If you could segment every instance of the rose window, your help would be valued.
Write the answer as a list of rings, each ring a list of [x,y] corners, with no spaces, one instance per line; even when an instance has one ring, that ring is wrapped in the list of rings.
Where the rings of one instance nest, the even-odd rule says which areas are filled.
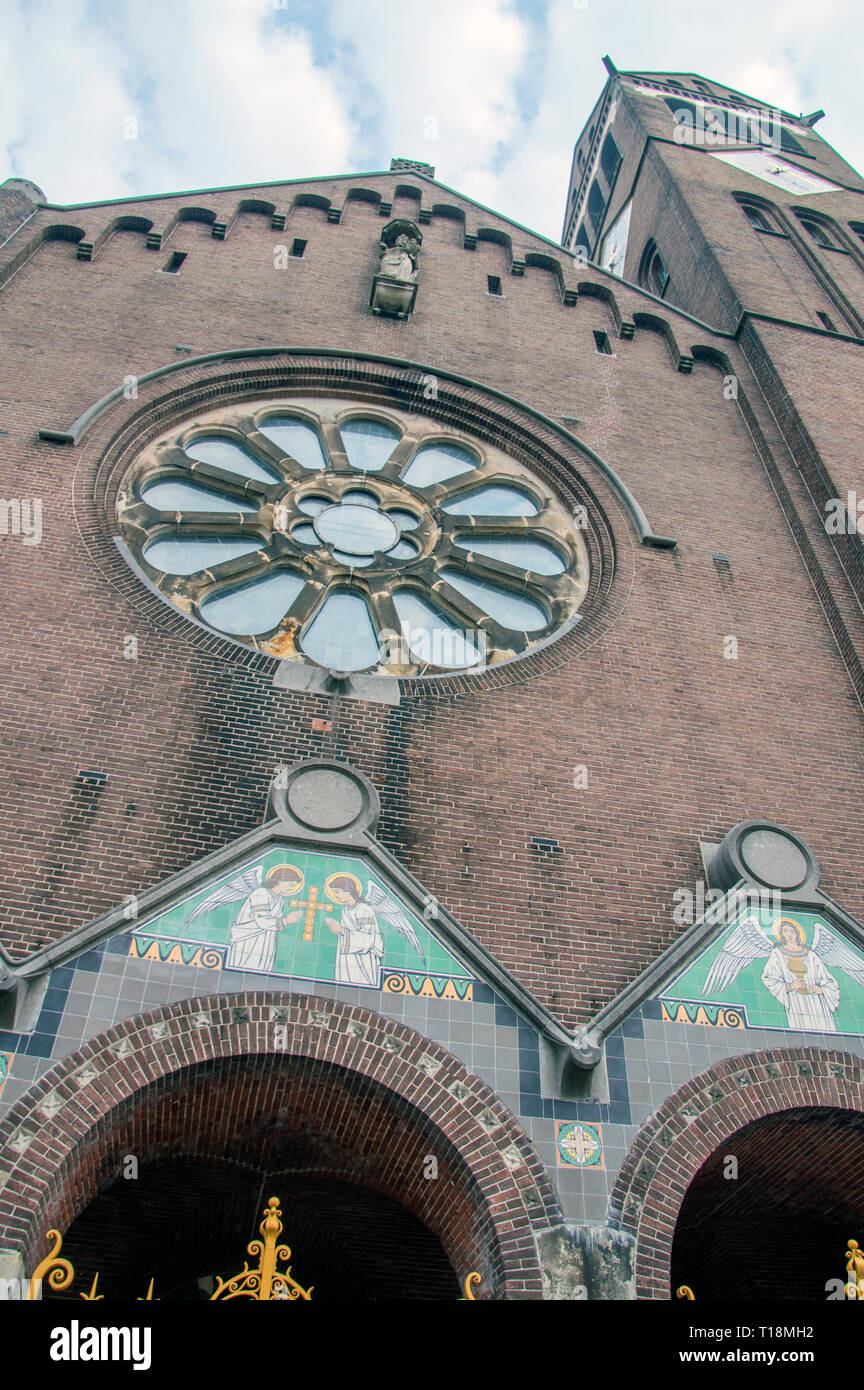
[[[117,505],[127,556],[163,597],[199,623],[261,652],[338,671],[428,675],[472,669],[520,656],[573,622],[587,586],[587,549],[567,509],[538,479],[500,450],[422,416],[334,401],[296,399],[225,408],[175,430],[150,445],[124,478]]]

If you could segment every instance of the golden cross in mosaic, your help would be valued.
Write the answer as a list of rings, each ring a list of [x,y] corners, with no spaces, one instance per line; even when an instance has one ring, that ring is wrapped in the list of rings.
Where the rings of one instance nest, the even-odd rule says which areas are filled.
[[[306,908],[301,937],[302,941],[313,941],[314,935],[315,911],[332,912],[331,904],[318,902],[318,888],[315,886],[310,886],[307,899],[290,899],[291,908]]]

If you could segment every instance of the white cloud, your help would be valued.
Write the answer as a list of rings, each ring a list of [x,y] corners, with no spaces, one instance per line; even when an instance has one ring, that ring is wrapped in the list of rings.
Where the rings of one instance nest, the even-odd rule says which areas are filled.
[[[521,0],[378,0],[367,6],[356,0],[292,0],[278,10],[272,0],[161,0],[115,7],[110,0],[7,0],[0,38],[0,129],[7,133],[7,165],[0,178],[15,173],[36,180],[53,201],[78,201],[386,167],[392,154],[433,162],[440,180],[556,239],[560,233],[572,146],[606,79],[599,58],[608,50],[621,69],[697,71],[795,112],[825,105],[829,115],[818,129],[854,164],[864,164],[864,138],[858,132],[859,85],[856,58],[863,28],[857,0],[728,0],[720,7],[694,6],[690,0],[667,0],[661,9],[632,0]],[[123,139],[123,121],[130,114],[141,120],[138,140]]]
[[[515,88],[529,44],[528,24],[517,15],[513,0],[436,0],[435,5],[409,4],[402,0],[379,0],[372,6],[359,5],[356,0],[331,0],[328,10],[330,32],[351,47],[356,59],[359,88],[368,87],[377,95],[376,139],[384,156],[404,155],[435,164],[443,181],[451,184],[483,177],[496,160],[501,149],[517,136],[520,124]]]
[[[101,30],[85,0],[49,0],[36,15],[21,0],[0,38],[5,66],[22,76],[7,87],[2,98],[3,129],[15,132],[8,146],[15,172],[38,181],[52,201],[87,201],[129,194],[272,180],[344,169],[353,133],[332,75],[314,64],[308,36],[296,29],[276,28],[272,7],[221,0],[190,0],[178,6],[163,0],[118,11]],[[124,120],[130,115],[139,119],[138,139],[124,138]]]

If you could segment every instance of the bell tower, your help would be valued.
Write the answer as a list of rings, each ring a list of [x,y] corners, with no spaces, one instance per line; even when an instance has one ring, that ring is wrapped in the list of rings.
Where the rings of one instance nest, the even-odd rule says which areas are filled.
[[[858,614],[864,597],[864,427],[859,410],[864,375],[864,180],[815,130],[823,111],[797,116],[694,73],[619,72],[606,57],[607,81],[575,146],[563,232],[563,243],[577,256],[637,286],[660,302],[684,311],[740,345],[798,474],[799,520],[835,549],[838,603],[851,585]]]
[[[765,315],[824,331],[857,337],[864,335],[864,180],[814,129],[823,112],[798,117],[692,73],[619,73],[607,58],[608,82],[575,146],[563,235],[567,247],[720,329],[734,333],[743,312]]]

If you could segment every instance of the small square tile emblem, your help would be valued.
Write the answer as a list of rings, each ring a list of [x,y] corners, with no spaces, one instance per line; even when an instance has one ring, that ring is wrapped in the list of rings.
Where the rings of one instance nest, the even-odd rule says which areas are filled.
[[[582,1122],[556,1121],[556,1137],[557,1159],[559,1167],[571,1167],[605,1169],[602,1136],[602,1126],[594,1123]]]

